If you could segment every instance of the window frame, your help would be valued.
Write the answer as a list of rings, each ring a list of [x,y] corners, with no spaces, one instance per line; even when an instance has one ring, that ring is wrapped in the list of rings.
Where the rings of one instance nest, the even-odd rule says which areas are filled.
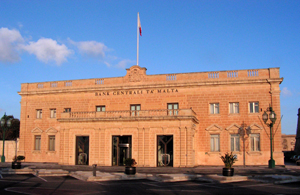
[[[167,107],[168,113],[167,111],[168,115],[172,116],[173,115],[178,115],[179,105],[179,103],[167,103]],[[171,108],[168,107],[172,106],[171,107]],[[176,107],[178,108],[175,108]]]
[[[232,114],[239,114],[240,113],[239,110],[239,102],[230,102],[229,105],[229,113]]]
[[[210,152],[220,152],[220,134],[210,134]]]
[[[54,135],[48,135],[48,151],[55,151],[55,144],[56,138],[55,140],[56,136]],[[51,137],[53,141],[53,144],[51,141]],[[52,143],[52,145],[50,144]]]
[[[54,109],[50,109],[50,118],[56,118],[56,108],[52,108]]]
[[[96,106],[96,112],[101,112],[105,112],[106,110],[106,109],[105,105],[100,105]],[[100,108],[100,110],[98,111],[98,108]],[[104,108],[104,109],[103,110],[103,108]]]
[[[220,104],[218,103],[210,103],[209,106],[209,113],[212,115],[216,114],[220,114]],[[217,113],[216,111],[217,109]]]
[[[230,151],[233,152],[240,152],[240,135],[238,134],[230,134]]]
[[[42,119],[42,109],[36,109],[36,119]]]
[[[36,151],[40,151],[41,149],[41,135],[34,135],[34,150]]]
[[[253,114],[258,113],[259,113],[259,102],[257,101],[253,101],[249,102],[249,113]],[[257,109],[256,111],[256,107],[257,105]]]
[[[71,108],[64,108],[64,113],[70,113],[71,112]]]
[[[131,104],[130,107],[130,116],[137,117],[135,116],[139,116],[139,112],[141,109],[141,104]],[[132,110],[133,106],[135,108],[136,109]],[[140,109],[137,109],[138,108]]]
[[[250,139],[250,151],[253,152],[259,152],[261,151],[260,147],[261,149],[260,138],[260,134],[258,133],[252,133],[254,134],[250,134],[249,138],[250,137],[249,141]]]

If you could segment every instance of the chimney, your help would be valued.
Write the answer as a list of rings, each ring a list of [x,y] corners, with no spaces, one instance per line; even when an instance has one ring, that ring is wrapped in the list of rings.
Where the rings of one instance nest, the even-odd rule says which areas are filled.
[[[300,155],[300,107],[298,110],[298,115],[297,130],[296,137],[295,150],[294,148],[295,153]]]

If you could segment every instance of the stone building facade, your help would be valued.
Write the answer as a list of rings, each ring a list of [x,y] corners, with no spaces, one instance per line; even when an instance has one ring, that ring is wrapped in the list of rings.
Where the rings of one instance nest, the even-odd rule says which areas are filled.
[[[147,75],[146,69],[138,66],[131,66],[124,77],[46,82],[38,83],[21,83],[21,122],[19,154],[26,156],[26,161],[39,162],[56,162],[60,164],[78,165],[83,164],[105,166],[116,166],[123,165],[126,158],[136,158],[137,166],[154,167],[162,166],[185,167],[191,167],[201,165],[223,165],[220,156],[227,152],[233,151],[238,157],[237,165],[267,165],[270,158],[270,141],[268,136],[269,128],[260,121],[263,112],[271,105],[278,116],[280,116],[280,90],[279,85],[283,80],[279,74],[279,68],[227,71],[185,73],[173,74]],[[281,128],[280,124],[274,137],[274,158],[277,165],[284,165],[281,140]]]
[[[296,137],[296,135],[290,135],[282,134],[282,151],[294,151],[295,147]]]

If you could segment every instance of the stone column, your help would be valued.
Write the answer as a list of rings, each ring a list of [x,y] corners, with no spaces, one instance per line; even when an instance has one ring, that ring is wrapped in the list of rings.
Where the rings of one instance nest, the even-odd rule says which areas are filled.
[[[295,153],[300,155],[300,107],[298,110],[298,118],[297,127],[296,140],[295,147],[294,151],[297,152]]]

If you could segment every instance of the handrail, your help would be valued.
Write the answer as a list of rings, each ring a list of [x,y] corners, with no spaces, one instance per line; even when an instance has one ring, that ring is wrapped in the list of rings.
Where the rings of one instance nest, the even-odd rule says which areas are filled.
[[[137,111],[137,110],[133,111],[129,110],[109,111],[100,112],[92,111],[72,112],[65,112],[61,114],[61,118],[94,118],[121,117],[135,117],[156,116],[196,116],[196,114],[191,108],[189,109],[179,109],[171,110],[167,109],[149,110],[141,110]]]

